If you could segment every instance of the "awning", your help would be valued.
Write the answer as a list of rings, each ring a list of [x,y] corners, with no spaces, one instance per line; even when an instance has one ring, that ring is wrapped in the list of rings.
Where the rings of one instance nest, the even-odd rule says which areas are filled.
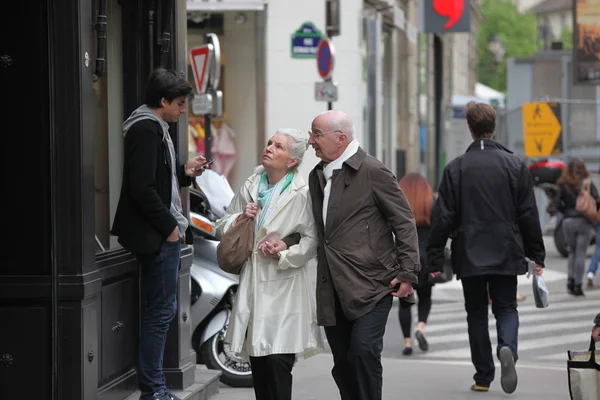
[[[187,11],[257,11],[264,10],[266,0],[187,0]]]

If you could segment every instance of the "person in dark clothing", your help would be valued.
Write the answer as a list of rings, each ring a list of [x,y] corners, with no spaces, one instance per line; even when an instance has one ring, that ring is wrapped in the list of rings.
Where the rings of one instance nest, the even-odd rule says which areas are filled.
[[[468,126],[474,140],[465,153],[450,162],[445,168],[438,192],[438,200],[434,208],[430,235],[427,247],[428,267],[430,271],[443,271],[444,251],[447,240],[451,238],[452,267],[456,276],[462,283],[467,319],[472,361],[476,371],[471,389],[477,391],[488,391],[495,374],[495,370],[488,327],[488,295],[492,302],[492,311],[495,317],[498,335],[497,355],[501,365],[501,387],[507,393],[515,392],[518,381],[515,365],[518,358],[517,349],[519,320],[517,308],[517,276],[527,272],[526,256],[536,263],[535,272],[542,275],[545,257],[545,250],[533,188],[533,182],[527,167],[521,159],[492,139],[495,128],[496,114],[494,108],[486,104],[470,102],[465,109]]]
[[[592,330],[592,338],[593,338],[595,342],[600,342],[600,313],[598,313],[595,318],[594,321],[594,326]]]
[[[576,210],[577,198],[585,182],[590,188],[590,194],[595,199],[597,210],[600,206],[600,199],[597,188],[591,181],[585,162],[580,159],[573,159],[567,165],[558,181],[558,192],[547,208],[548,213],[553,215],[560,211],[563,215],[562,227],[566,242],[569,248],[568,265],[568,274],[567,291],[574,296],[583,296],[582,283],[584,278],[587,249],[594,233],[594,221],[590,221]]]
[[[133,253],[140,264],[141,278],[141,289],[145,305],[140,337],[138,359],[138,382],[141,393],[140,400],[179,400],[166,388],[163,370],[163,356],[168,329],[177,309],[177,286],[179,271],[180,253],[182,242],[191,243],[192,238],[188,221],[182,207],[180,187],[189,186],[192,178],[201,175],[204,170],[204,157],[198,156],[182,165],[178,160],[169,132],[169,123],[176,122],[185,111],[186,99],[192,95],[192,88],[183,75],[171,70],[157,69],[150,74],[145,93],[145,104],[136,109],[123,124],[124,140],[123,181],[116,213],[111,232],[125,249]]]
[[[418,299],[417,307],[418,313],[418,320],[415,331],[415,337],[422,351],[427,351],[429,347],[424,333],[432,302],[431,298],[433,285],[429,279],[430,273],[427,267],[426,258],[426,246],[429,236],[432,210],[435,199],[432,188],[424,177],[417,173],[409,173],[399,181],[399,185],[405,195],[414,214],[417,230],[421,268],[418,278],[418,283],[414,285]],[[399,320],[404,338],[404,344],[403,355],[407,356],[413,353],[411,336],[412,318],[412,310],[409,303],[401,302],[399,308]]]

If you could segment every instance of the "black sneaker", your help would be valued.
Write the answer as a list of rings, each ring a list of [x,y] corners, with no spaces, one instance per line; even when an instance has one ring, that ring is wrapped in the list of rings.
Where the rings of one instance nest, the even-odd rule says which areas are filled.
[[[508,394],[513,393],[516,389],[518,383],[518,379],[515,367],[515,363],[513,355],[511,350],[507,347],[502,347],[499,352],[498,356],[501,366],[501,386],[504,392]]]
[[[427,340],[426,340],[425,336],[421,331],[417,330],[415,333],[415,338],[417,339],[419,346],[420,349],[425,352],[429,349]]]
[[[168,400],[182,400],[182,399],[175,395],[170,391],[169,392],[168,390],[166,395]]]

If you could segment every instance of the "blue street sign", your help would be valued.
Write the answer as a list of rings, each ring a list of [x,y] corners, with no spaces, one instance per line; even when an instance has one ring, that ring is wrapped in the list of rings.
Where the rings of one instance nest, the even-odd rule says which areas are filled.
[[[316,56],[318,45],[323,35],[315,26],[312,22],[304,22],[291,36],[291,58],[315,58]]]

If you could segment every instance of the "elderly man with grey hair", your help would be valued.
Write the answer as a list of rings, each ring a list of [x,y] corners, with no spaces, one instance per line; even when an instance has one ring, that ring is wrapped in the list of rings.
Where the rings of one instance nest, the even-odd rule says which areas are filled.
[[[323,326],[333,354],[334,362],[332,373],[343,400],[380,400],[382,396],[382,365],[380,360],[386,323],[394,296],[407,303],[414,303],[413,287],[420,269],[417,234],[413,213],[393,174],[379,161],[365,152],[354,137],[354,128],[351,118],[341,111],[328,111],[317,116],[312,122],[309,143],[322,161],[312,170],[309,180],[310,196],[319,239],[317,277],[317,316],[319,324]]]

